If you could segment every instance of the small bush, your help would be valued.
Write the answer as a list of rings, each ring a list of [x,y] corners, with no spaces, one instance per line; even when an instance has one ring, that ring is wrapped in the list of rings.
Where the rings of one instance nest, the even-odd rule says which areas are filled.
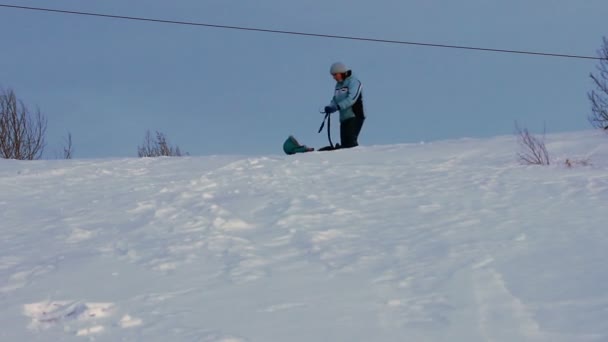
[[[525,128],[521,129],[516,122],[516,131],[521,150],[518,154],[518,157],[521,163],[528,165],[550,165],[550,160],[548,152],[544,142],[544,131],[542,138],[535,137]]]
[[[12,90],[0,90],[0,157],[6,159],[29,160],[40,159],[45,146],[45,136],[47,125],[47,120],[38,110],[32,114],[22,101],[18,100],[15,94]]]
[[[156,131],[155,138],[151,135],[150,131],[147,131],[142,146],[138,146],[138,157],[149,157],[172,156],[182,156],[182,154],[179,147],[175,147],[171,146],[163,133]]]
[[[66,159],[72,159],[74,150],[73,147],[72,141],[72,137],[71,133],[68,133],[68,135],[64,142],[65,144],[63,147],[63,158]]]

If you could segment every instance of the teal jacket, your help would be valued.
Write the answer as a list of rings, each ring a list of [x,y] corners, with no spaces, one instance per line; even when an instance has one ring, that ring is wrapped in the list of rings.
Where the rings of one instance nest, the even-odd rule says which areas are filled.
[[[337,107],[340,113],[340,123],[348,119],[356,117],[365,117],[363,108],[362,85],[360,81],[349,71],[346,75],[347,77],[341,82],[336,83],[334,96],[331,101],[331,104]]]

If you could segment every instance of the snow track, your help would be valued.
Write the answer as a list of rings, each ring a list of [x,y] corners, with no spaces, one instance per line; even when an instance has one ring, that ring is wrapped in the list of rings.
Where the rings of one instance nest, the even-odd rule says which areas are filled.
[[[20,162],[0,160],[0,231],[4,238],[0,244],[0,340],[115,340],[239,342],[254,341],[601,341],[608,339],[605,259],[608,248],[605,218],[608,182],[608,138],[588,131],[550,136],[549,145],[559,160],[587,156],[593,165],[568,168],[560,164],[548,167],[521,166],[515,161],[516,143],[512,137],[453,141],[419,145],[382,146],[292,156],[187,158]]]

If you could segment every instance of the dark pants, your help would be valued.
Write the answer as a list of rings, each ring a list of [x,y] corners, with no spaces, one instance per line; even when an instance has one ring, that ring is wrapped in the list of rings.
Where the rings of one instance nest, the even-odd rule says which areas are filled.
[[[340,148],[349,148],[353,147],[358,146],[358,137],[365,119],[365,117],[353,117],[355,118],[348,119],[344,121],[340,124],[340,132],[341,144]]]

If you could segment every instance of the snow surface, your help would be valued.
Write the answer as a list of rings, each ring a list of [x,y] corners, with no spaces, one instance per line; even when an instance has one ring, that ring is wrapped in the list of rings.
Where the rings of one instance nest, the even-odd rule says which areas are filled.
[[[0,341],[204,341],[208,342],[285,341],[608,341],[608,226],[606,217],[608,196],[608,135],[588,130],[547,136],[548,148],[555,162],[550,166],[524,166],[517,162],[518,141],[512,136],[478,140],[468,139],[416,144],[361,147],[344,151],[252,157],[229,156],[104,160],[39,161],[31,162],[0,160]],[[564,165],[566,158],[576,163],[570,168]]]

